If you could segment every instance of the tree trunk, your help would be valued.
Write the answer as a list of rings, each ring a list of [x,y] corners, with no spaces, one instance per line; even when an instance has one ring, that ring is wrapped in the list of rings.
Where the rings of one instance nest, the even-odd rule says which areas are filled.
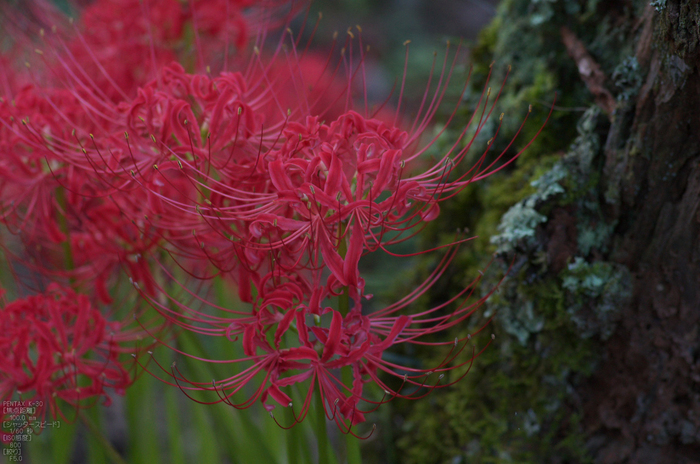
[[[700,2],[669,0],[659,13],[650,4],[641,19],[643,31],[637,42],[636,56],[647,77],[634,104],[617,115],[610,129],[605,149],[605,179],[600,192],[619,200],[608,208],[608,214],[620,222],[615,234],[611,259],[628,267],[635,277],[631,304],[623,309],[620,325],[605,347],[604,361],[593,377],[578,389],[585,400],[586,424],[602,444],[595,453],[597,463],[698,463],[700,459],[700,132],[700,78],[698,74],[700,27]]]
[[[463,196],[460,204],[444,211],[437,228],[468,227],[490,237],[504,263],[515,262],[499,292],[487,302],[486,316],[494,314],[495,345],[476,361],[473,370],[453,392],[437,392],[429,405],[417,404],[404,420],[405,437],[399,442],[407,462],[479,462],[700,464],[700,68],[700,0],[545,1],[503,0],[494,23],[482,35],[473,52],[476,74],[493,60],[514,65],[503,100],[507,112],[528,100],[551,100],[555,89],[560,97],[554,115],[538,141],[518,161],[518,169]],[[450,293],[488,261],[495,248],[478,241],[470,251],[461,254],[464,268],[454,273],[452,283],[439,291]],[[488,218],[508,200],[519,202],[491,226]],[[576,109],[596,105],[577,121]],[[569,135],[576,126],[579,136]]]

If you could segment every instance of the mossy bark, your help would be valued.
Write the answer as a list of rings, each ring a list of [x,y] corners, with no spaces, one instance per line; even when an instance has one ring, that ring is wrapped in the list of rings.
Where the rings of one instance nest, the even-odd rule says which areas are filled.
[[[696,0],[628,0],[612,2],[593,0],[503,0],[494,23],[483,34],[474,52],[477,74],[493,60],[513,65],[514,72],[502,101],[504,112],[522,110],[522,104],[551,101],[556,90],[559,104],[573,111],[557,111],[540,138],[509,173],[476,186],[445,210],[433,229],[432,239],[438,238],[443,230],[466,226],[483,237],[458,257],[448,283],[435,290],[430,299],[437,302],[452,294],[488,263],[494,251],[509,275],[485,307],[484,317],[495,316],[492,328],[497,341],[477,362],[467,378],[450,391],[435,392],[429,400],[404,408],[403,437],[399,442],[405,462],[692,463],[700,457],[700,68],[700,2]]]

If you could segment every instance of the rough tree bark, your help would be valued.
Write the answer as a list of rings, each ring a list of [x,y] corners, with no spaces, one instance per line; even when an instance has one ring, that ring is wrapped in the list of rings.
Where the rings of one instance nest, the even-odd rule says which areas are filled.
[[[498,255],[516,261],[499,295],[489,301],[486,315],[493,314],[497,345],[476,362],[475,369],[454,392],[436,395],[428,406],[417,405],[404,421],[405,438],[400,442],[405,458],[414,462],[478,462],[700,464],[700,66],[700,0],[546,0],[503,0],[494,23],[482,35],[473,55],[477,64],[507,59],[516,71],[508,85],[517,87],[503,99],[508,110],[529,99],[548,100],[557,89],[562,107],[596,106],[578,119],[559,112],[538,142],[510,175],[466,195],[457,207],[445,211],[438,226],[452,231],[455,225],[497,235],[492,240]],[[477,243],[477,251],[462,257],[463,272],[455,271],[451,284],[440,289],[443,296],[458,288],[495,250]],[[487,212],[502,207],[503,196],[517,202],[489,230]],[[523,195],[514,198],[506,189],[515,186],[522,179]],[[544,176],[532,165],[548,166]],[[568,136],[567,128],[577,127],[578,135]]]
[[[604,361],[591,379],[578,388],[585,401],[586,424],[602,444],[595,454],[596,461],[602,463],[700,463],[700,79],[698,66],[700,55],[700,1],[669,0],[659,12],[650,4],[640,20],[643,31],[637,42],[636,57],[647,77],[635,101],[613,121],[605,147],[605,170],[601,191],[619,198],[619,202],[609,207],[607,214],[619,222],[610,259],[628,267],[634,276],[632,301],[623,309],[620,325],[605,347]]]

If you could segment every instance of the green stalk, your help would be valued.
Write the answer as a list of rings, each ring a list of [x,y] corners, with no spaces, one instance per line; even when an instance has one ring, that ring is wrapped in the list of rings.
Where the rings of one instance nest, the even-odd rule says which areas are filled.
[[[53,458],[55,463],[64,463],[70,460],[74,445],[77,427],[72,426],[62,430],[52,431],[50,438]],[[68,221],[66,215],[67,202],[65,196],[65,191],[63,187],[56,187],[56,200],[63,213],[59,215],[58,220],[59,229],[65,236],[65,240],[62,245],[66,269],[71,272],[74,268],[74,261],[70,244],[70,233]],[[74,279],[71,275],[69,282],[74,284]],[[81,413],[80,417],[85,417]]]
[[[155,464],[161,462],[161,454],[158,439],[158,432],[153,425],[156,414],[155,393],[156,379],[149,374],[145,374],[136,380],[131,387],[127,389],[125,401],[126,405],[126,415],[129,432],[128,441],[129,445],[128,454],[130,464]]]
[[[49,435],[50,451],[53,463],[60,464],[66,464],[70,462],[72,455],[76,436],[77,424],[73,423],[74,424],[61,424],[59,428],[54,428]]]
[[[359,445],[359,440],[351,434],[345,434],[346,450],[348,464],[361,464],[361,455]],[[343,287],[343,293],[339,296],[338,305],[340,314],[344,317],[349,313],[350,307],[350,301],[348,287]],[[345,227],[342,223],[339,229],[339,242],[338,251],[341,257],[345,258],[347,251],[347,242],[343,237],[345,231]],[[347,366],[341,369],[342,383],[352,389],[353,379],[351,366]]]
[[[64,254],[65,264],[68,271],[72,271],[74,268],[74,260],[72,254],[69,232],[70,233],[68,221],[66,215],[67,202],[65,196],[65,190],[61,187],[56,188],[56,200],[60,208],[64,212],[58,218],[59,228],[66,238],[62,245]],[[73,279],[71,277],[71,284]]]
[[[350,464],[361,464],[362,461],[359,444],[359,439],[348,432],[345,436],[346,445],[347,463]],[[341,373],[343,384],[348,385],[352,388],[352,372],[350,366],[347,366],[341,369]],[[346,297],[346,295],[342,295],[340,298]]]
[[[347,433],[346,438],[346,444],[347,460],[348,464],[361,464],[362,461],[359,444],[359,439]]]
[[[181,418],[179,413],[178,400],[176,394],[177,390],[174,388],[165,388],[166,415],[168,442],[168,447],[170,455],[170,462],[173,464],[185,464],[185,454],[183,437],[180,425]]]
[[[85,426],[91,433],[94,439],[101,444],[109,459],[116,464],[127,464],[127,462],[118,452],[90,418],[83,413],[79,413],[80,417]]]
[[[295,426],[286,431],[285,438],[286,438],[287,460],[289,464],[300,462],[300,442],[302,439],[298,426]],[[292,424],[295,420],[294,413],[292,407],[284,407],[285,424]]]
[[[267,437],[246,411],[236,411],[232,414],[229,408],[224,405],[220,404],[211,406],[211,412],[217,429],[222,431],[228,437],[224,442],[229,459],[233,462],[262,462],[274,464],[280,462],[273,455]],[[183,351],[202,358],[212,358],[201,342],[192,332],[184,331],[177,338],[182,347]],[[196,361],[185,355],[183,361],[195,374],[199,378],[204,379],[208,378],[213,379],[217,377],[217,373],[210,364]],[[194,403],[193,408],[197,409],[203,406]]]
[[[304,463],[309,463],[313,462],[312,457],[312,452],[310,444],[307,438],[313,435],[313,429],[311,425],[314,420],[306,420],[297,424],[294,428],[298,434],[299,451],[301,455],[299,462]],[[303,404],[305,397],[305,393],[302,392],[303,388],[298,384],[293,387],[292,393],[294,404]]]
[[[349,310],[349,294],[347,286],[343,288],[343,293],[339,296],[338,307],[340,314],[344,317],[348,314]],[[347,242],[343,237],[345,230],[345,226],[341,223],[339,230],[339,240],[338,251],[341,258],[345,258],[347,251]]]
[[[344,317],[349,313],[349,297],[348,288],[344,286],[343,292],[339,297],[339,301],[338,306],[340,314]]]
[[[283,407],[283,413],[286,427],[291,426],[291,428],[282,431],[285,438],[287,455],[287,463],[292,464],[299,462],[310,462],[302,457],[302,450],[305,446],[303,435],[299,424],[296,423],[296,419],[293,407]],[[292,404],[300,404],[295,394],[296,389],[292,387],[291,398]],[[288,345],[293,337],[289,334],[285,334],[284,338]],[[288,376],[285,372],[284,377]]]
[[[217,463],[222,462],[222,455],[223,448],[218,447],[217,438],[217,432],[215,427],[212,423],[212,418],[209,410],[201,405],[195,404],[192,410],[193,414],[193,421],[199,438],[198,443],[197,455],[199,462],[210,463]]]
[[[328,464],[330,463],[328,455],[329,449],[329,441],[326,426],[326,418],[323,398],[321,395],[320,388],[317,384],[315,395],[315,408],[316,418],[314,425],[317,441],[319,460],[319,464]]]
[[[108,453],[102,441],[97,438],[93,433],[88,438],[88,450],[89,462],[92,464],[107,464],[108,460],[107,455]],[[95,424],[99,430],[101,421],[100,407],[98,404],[87,410],[80,412],[86,419],[90,419],[93,424]]]

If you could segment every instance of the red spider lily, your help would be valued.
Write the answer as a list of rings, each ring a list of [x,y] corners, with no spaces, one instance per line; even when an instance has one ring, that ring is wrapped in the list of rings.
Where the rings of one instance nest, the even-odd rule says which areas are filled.
[[[470,169],[457,169],[494,110],[489,104],[490,88],[484,87],[482,100],[471,118],[477,125],[464,148],[458,148],[467,134],[468,126],[444,157],[419,174],[411,174],[405,163],[424,164],[420,158],[437,138],[420,147],[420,139],[441,102],[453,65],[430,101],[424,96],[425,113],[414,122],[412,134],[385,122],[349,110],[327,124],[317,116],[297,117],[304,103],[285,114],[278,110],[276,119],[260,108],[267,106],[280,109],[275,93],[266,88],[248,91],[243,74],[225,74],[215,80],[184,74],[180,68],[168,68],[162,79],[169,92],[143,91],[128,110],[134,131],[142,135],[140,143],[152,147],[151,141],[142,142],[146,133],[153,133],[169,170],[179,170],[197,190],[186,202],[171,199],[150,190],[181,217],[190,217],[185,223],[159,220],[156,229],[191,230],[210,263],[222,270],[230,270],[243,258],[245,267],[254,268],[268,259],[285,272],[302,267],[332,272],[327,282],[330,290],[348,286],[354,300],[361,298],[363,284],[356,264],[363,253],[380,249],[388,253],[387,246],[408,239],[439,214],[438,203],[457,194],[470,183],[495,173],[513,161],[519,153],[503,162],[505,151],[486,163],[492,141]],[[195,115],[189,101],[194,101],[200,113]],[[165,172],[162,164],[153,168]],[[193,136],[204,133],[206,138]]]
[[[270,175],[264,157],[284,141],[284,130],[292,118],[299,118],[303,107],[308,108],[309,102],[298,102],[288,111],[281,104],[291,104],[290,92],[278,89],[295,89],[303,84],[293,82],[290,73],[276,72],[273,78],[267,76],[271,71],[286,68],[275,61],[273,67],[257,62],[245,73],[223,73],[215,78],[185,73],[182,67],[176,64],[164,68],[158,80],[139,90],[137,98],[120,107],[125,115],[128,132],[119,142],[111,138],[100,142],[103,151],[128,153],[133,164],[128,168],[134,182],[144,187],[148,202],[159,205],[148,214],[148,225],[175,246],[175,253],[182,256],[205,258],[221,270],[232,269],[242,258],[248,267],[256,267],[258,263],[266,261],[270,248],[255,245],[260,241],[249,232],[252,223],[271,208],[278,194],[270,190]],[[116,172],[97,157],[100,150],[87,148],[85,155],[101,177],[110,178]],[[317,86],[322,80],[314,68],[312,80]],[[241,247],[231,243],[231,239],[242,241]],[[318,99],[312,106],[325,104]]]
[[[68,276],[98,291],[105,303],[109,300],[104,284],[119,264],[125,265],[136,276],[148,271],[144,262],[138,259],[160,238],[143,235],[132,221],[131,216],[144,216],[142,205],[127,194],[130,175],[122,175],[127,182],[114,175],[107,179],[96,176],[92,163],[83,152],[70,150],[76,139],[73,124],[80,125],[85,131],[105,131],[108,123],[87,116],[79,99],[68,91],[53,91],[25,88],[12,102],[0,101],[0,133],[3,141],[0,145],[0,222],[21,239],[25,246],[24,261],[32,256],[42,264],[43,270],[61,276]],[[108,161],[97,160],[118,170],[117,155],[113,150]],[[71,246],[71,264],[67,266],[64,248],[66,241]]]
[[[23,60],[28,64],[37,65],[42,71],[34,76],[49,86],[57,83],[81,93],[97,96],[116,102],[132,97],[136,90],[157,75],[160,68],[172,61],[179,61],[203,72],[213,63],[218,63],[223,58],[225,70],[229,60],[236,60],[253,36],[262,36],[265,30],[286,21],[303,3],[280,0],[144,0],[97,0],[84,7],[73,5],[81,14],[78,20],[66,23],[64,15],[50,2],[43,0],[29,0],[19,10],[9,6],[0,6],[0,15],[5,16],[3,24],[11,33],[16,45],[13,54],[22,55],[24,50],[32,53]],[[187,34],[186,30],[194,31],[194,37]],[[41,40],[37,43],[37,33]]]
[[[438,306],[410,315],[402,314],[441,277],[458,250],[456,246],[447,254],[426,281],[399,302],[366,315],[358,304],[345,315],[323,304],[332,296],[324,286],[315,285],[299,274],[276,277],[270,274],[258,282],[258,293],[249,309],[230,309],[209,303],[195,291],[182,287],[191,300],[183,303],[182,298],[169,297],[168,301],[149,298],[152,305],[173,323],[204,336],[225,337],[233,343],[240,339],[244,357],[230,360],[203,359],[184,353],[166,341],[160,342],[180,353],[200,361],[241,366],[238,374],[212,382],[200,382],[189,379],[173,364],[172,369],[160,368],[171,377],[162,380],[178,387],[193,400],[206,404],[222,402],[239,409],[247,408],[260,400],[270,412],[276,403],[292,407],[290,388],[297,384],[304,398],[301,408],[295,411],[295,423],[303,420],[308,412],[314,392],[322,396],[327,418],[335,421],[344,433],[354,433],[351,427],[365,421],[365,414],[393,398],[419,399],[435,389],[451,385],[463,377],[486,346],[478,351],[472,347],[466,356],[460,356],[471,340],[482,328],[464,338],[445,341],[434,341],[434,336],[462,323],[478,309],[495,289],[485,295],[473,297],[481,277],[477,278],[461,292]],[[443,361],[429,369],[400,365],[387,359],[385,351],[405,343],[432,346],[450,346]],[[385,396],[380,399],[365,391],[366,383],[377,384]],[[351,383],[340,379],[340,369],[350,369]],[[217,396],[208,400],[202,399],[197,391],[214,392]],[[251,383],[254,391],[244,398],[243,391],[250,392]],[[450,371],[456,371],[451,378],[443,380]]]
[[[322,396],[327,415],[349,434],[352,426],[365,420],[365,412],[393,397],[416,398],[459,379],[442,382],[444,375],[455,368],[467,372],[478,352],[474,349],[467,359],[457,360],[470,338],[431,343],[425,340],[465,321],[492,293],[471,301],[478,279],[448,302],[414,315],[401,314],[436,282],[457,251],[451,250],[426,282],[396,304],[370,314],[363,314],[364,282],[357,267],[363,254],[402,241],[439,213],[438,203],[456,194],[467,185],[497,171],[514,160],[500,161],[505,152],[486,162],[491,142],[471,170],[456,170],[493,111],[490,89],[484,88],[480,109],[473,114],[476,126],[468,144],[458,149],[467,129],[444,158],[418,174],[410,174],[406,163],[422,164],[419,159],[434,140],[423,146],[420,139],[445,92],[441,83],[431,102],[424,98],[425,113],[418,116],[411,132],[350,110],[327,123],[312,115],[299,119],[303,104],[286,114],[279,110],[268,131],[264,127],[266,103],[280,110],[273,91],[263,90],[260,98],[251,97],[242,74],[237,76],[235,89],[221,76],[214,87],[208,77],[188,75],[173,67],[164,76],[165,89],[175,84],[169,95],[144,92],[128,112],[138,114],[133,129],[143,145],[147,133],[158,133],[154,138],[166,161],[153,169],[165,177],[169,171],[188,178],[198,193],[183,201],[158,195],[166,207],[189,219],[179,226],[165,217],[154,218],[151,227],[164,230],[190,229],[209,263],[222,274],[237,272],[239,287],[254,283],[255,291],[241,290],[242,300],[251,302],[251,308],[225,308],[212,304],[199,291],[182,284],[186,298],[149,299],[153,307],[174,324],[201,335],[227,337],[232,343],[240,339],[245,357],[229,361],[199,360],[246,366],[237,374],[213,383],[189,380],[178,370],[164,370],[189,397],[196,391],[211,391],[218,395],[212,402],[224,402],[236,408],[246,408],[260,400],[271,410],[274,402],[287,406],[292,402],[287,388],[299,384],[306,395],[295,421],[304,420],[315,390]],[[383,355],[389,348],[404,343],[451,346],[443,362],[428,370],[389,362]],[[355,302],[346,315],[327,306],[330,299],[344,292]],[[385,393],[385,399],[371,399],[364,391],[367,382],[377,384]],[[156,193],[146,185],[153,171],[133,175],[151,195]],[[352,382],[344,383],[338,375],[341,368],[351,371]],[[242,400],[243,388],[255,384],[253,394]],[[170,240],[176,252],[185,254],[186,246]],[[162,263],[163,272],[175,282],[178,278]],[[230,122],[222,125],[218,121],[226,116]],[[184,103],[183,94],[195,96]],[[398,386],[385,377],[396,377]],[[144,151],[135,144],[130,149]]]
[[[118,82],[121,71],[130,72],[138,68],[121,59],[121,55],[149,61],[129,48],[133,44],[153,50],[177,39],[187,18],[194,21],[196,10],[202,12],[202,36],[222,30],[209,12],[214,4],[233,9],[246,8],[247,14],[282,2],[244,2],[203,0],[192,2],[182,11],[178,2],[143,2],[127,0],[106,0],[91,4],[82,18],[84,27],[76,27],[72,38],[63,38],[61,31],[40,34],[47,37],[52,34],[52,45],[44,51],[37,49],[37,54],[45,60],[53,75],[45,76],[35,73],[35,83],[48,79],[57,89],[35,85],[18,91],[12,88],[12,75],[5,73],[3,83],[13,98],[0,99],[0,176],[3,180],[0,195],[0,221],[21,238],[29,251],[39,243],[47,269],[94,286],[104,301],[109,301],[105,284],[116,264],[125,265],[134,281],[148,282],[148,263],[142,257],[165,236],[172,242],[192,249],[190,229],[183,229],[184,221],[177,221],[177,211],[165,210],[163,199],[184,202],[199,192],[190,180],[162,162],[163,171],[157,172],[163,151],[154,155],[153,146],[144,147],[139,142],[136,118],[139,104],[151,105],[148,111],[153,116],[154,100],[163,103],[166,114],[183,106],[175,92],[167,92],[168,78],[144,86],[136,100],[125,106],[131,111],[126,115],[111,102],[126,96],[132,84]],[[235,73],[226,73],[219,79],[205,84],[198,75],[182,99],[190,92],[198,95],[205,111],[215,114],[203,124],[213,124],[217,135],[230,117],[227,99],[235,97],[238,83],[246,84]],[[164,216],[180,227],[162,227],[152,234],[142,233],[149,216]],[[71,270],[59,271],[66,263],[60,248],[67,241],[72,245]],[[199,136],[200,127],[196,127],[197,135],[177,133],[188,149]],[[146,204],[133,197],[134,189],[144,187],[149,191]],[[168,120],[160,134],[142,118],[149,134],[168,135]],[[122,137],[126,130],[134,130],[133,145]],[[53,11],[38,0],[36,5],[47,7],[44,19],[54,18]],[[120,59],[104,59],[99,53],[119,53]],[[190,110],[190,123],[196,126],[197,120]],[[174,74],[184,75],[183,70],[174,66]],[[57,250],[55,260],[47,248]],[[243,45],[244,36],[239,36],[237,45]],[[105,66],[118,66],[120,70],[110,70]],[[95,260],[94,250],[102,250]],[[139,176],[138,183],[132,178],[137,172]],[[235,133],[233,149],[239,136]],[[156,120],[147,116],[150,125]]]
[[[91,305],[87,297],[55,284],[51,284],[45,293],[13,301],[4,305],[0,322],[0,397],[2,401],[19,400],[41,405],[35,413],[41,422],[48,413],[51,417],[71,421],[75,418],[73,413],[66,413],[63,409],[67,406],[74,410],[90,406],[101,399],[106,405],[110,403],[109,388],[120,394],[132,383],[132,378],[120,359],[120,354],[125,353],[124,343],[133,340],[140,331],[126,330],[121,323],[107,321],[97,309]],[[3,422],[15,419],[12,413],[3,414]]]

